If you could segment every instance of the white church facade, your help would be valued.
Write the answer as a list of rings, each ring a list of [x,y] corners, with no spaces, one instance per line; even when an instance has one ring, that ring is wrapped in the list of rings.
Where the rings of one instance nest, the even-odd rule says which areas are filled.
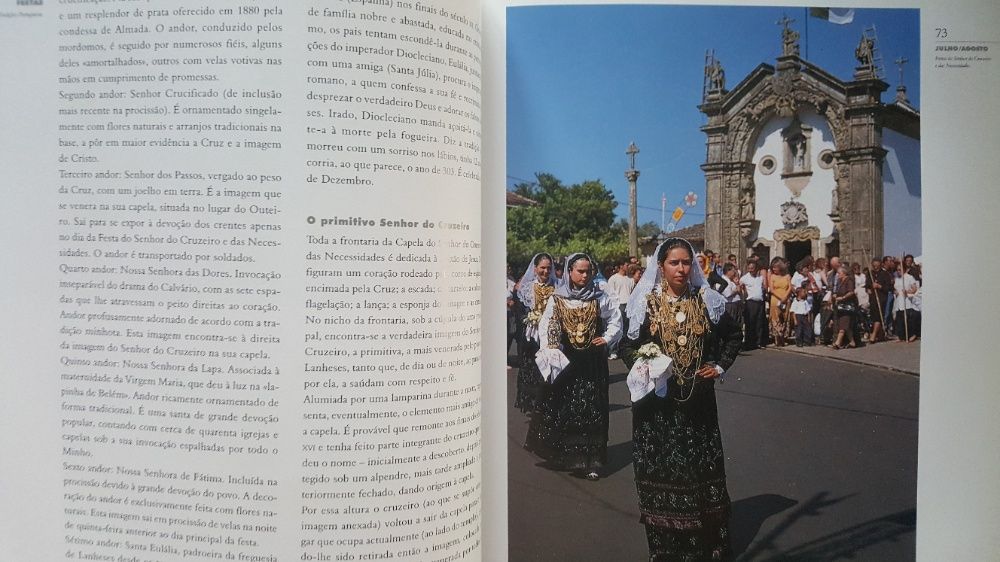
[[[775,66],[761,64],[730,91],[726,89],[722,65],[713,59],[707,66],[704,99],[700,109],[706,115],[707,157],[702,167],[706,178],[705,247],[727,254],[746,256],[754,252],[767,260],[782,255],[794,263],[806,255],[818,257],[838,255],[847,260],[866,263],[874,256],[902,253],[921,254],[920,113],[907,102],[905,87],[899,86],[894,102],[883,103],[880,96],[889,86],[878,77],[874,56],[875,40],[865,35],[855,54],[860,62],[851,81],[842,81],[798,56],[798,33],[786,27],[783,34],[783,53]]]

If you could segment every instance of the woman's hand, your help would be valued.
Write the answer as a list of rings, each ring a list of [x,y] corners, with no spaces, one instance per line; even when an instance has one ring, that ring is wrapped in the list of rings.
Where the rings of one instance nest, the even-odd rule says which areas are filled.
[[[602,346],[607,344],[607,341],[602,337],[596,337],[591,341],[592,345],[597,346]]]
[[[718,378],[720,375],[714,364],[710,363],[704,363],[696,372],[695,374],[703,378],[707,379],[711,379]]]

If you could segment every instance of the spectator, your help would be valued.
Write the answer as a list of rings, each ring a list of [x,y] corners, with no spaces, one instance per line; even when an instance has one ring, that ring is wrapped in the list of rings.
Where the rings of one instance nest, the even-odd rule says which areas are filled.
[[[768,289],[770,295],[769,306],[769,315],[771,332],[776,346],[780,347],[784,346],[788,327],[788,316],[790,312],[788,308],[791,297],[791,277],[788,273],[786,263],[782,258],[777,257],[772,260]]]
[[[726,262],[723,267],[723,278],[727,284],[722,289],[721,293],[726,300],[726,311],[737,323],[741,328],[743,324],[743,301],[745,297],[745,290],[740,283],[738,273],[737,267],[731,263]]]
[[[796,289],[796,296],[791,306],[791,312],[794,316],[795,328],[795,343],[797,347],[802,347],[806,345],[813,345],[813,326],[810,320],[810,312],[811,308],[808,301],[808,290],[804,287],[800,287]]]
[[[888,298],[883,304],[884,309],[883,313],[886,320],[884,328],[888,334],[895,335],[894,324],[893,320],[895,307],[894,308],[895,291],[888,292]],[[891,275],[892,283],[887,287],[893,287],[897,276],[897,268],[894,256],[884,256],[882,262],[882,268]]]
[[[856,317],[857,322],[856,326],[860,341],[866,341],[869,337],[871,327],[870,316],[870,300],[867,288],[867,275],[862,271],[860,263],[852,262],[851,267],[851,271],[854,278],[855,288],[855,292],[858,302],[858,311]]]
[[[736,269],[736,274],[737,278],[742,277],[742,272],[739,268],[739,265],[737,260],[737,256],[734,254],[729,254],[728,258],[728,262],[734,265]]]
[[[888,316],[885,311],[885,305],[888,301],[893,285],[893,276],[883,268],[882,261],[876,258],[871,261],[868,273],[868,289],[870,296],[870,314],[872,328],[867,342],[872,343],[885,341],[886,337],[885,329]]]
[[[899,264],[899,274],[894,281],[895,297],[894,301],[895,313],[895,330],[899,341],[914,342],[920,337],[920,308],[917,294],[920,289],[920,284],[914,276],[912,270],[913,266],[907,269],[905,260]]]
[[[644,272],[644,268],[637,264],[629,264],[628,274],[631,278],[636,285],[641,278]]]
[[[740,279],[740,283],[745,292],[744,313],[744,340],[743,349],[748,351],[766,346],[766,340],[764,306],[764,280],[758,269],[758,261],[750,259],[746,265],[747,272]]]
[[[831,284],[832,301],[835,321],[836,334],[834,342],[831,346],[835,350],[845,347],[856,347],[856,341],[857,335],[854,331],[855,318],[857,311],[857,298],[855,292],[853,274],[851,274],[846,266],[839,266]],[[835,263],[831,258],[831,266]]]
[[[617,300],[623,319],[623,333],[627,333],[628,328],[625,310],[630,295],[635,285],[635,281],[628,274],[629,262],[622,262],[617,265],[617,271],[608,279],[608,290]],[[624,342],[625,338],[622,338],[618,347],[610,350],[609,360],[618,358],[618,348]]]

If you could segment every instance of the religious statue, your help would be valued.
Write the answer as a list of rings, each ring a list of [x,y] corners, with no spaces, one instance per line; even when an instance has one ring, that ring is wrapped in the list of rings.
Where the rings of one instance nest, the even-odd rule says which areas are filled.
[[[716,58],[710,65],[706,67],[706,72],[709,82],[709,91],[722,90],[725,88],[725,72],[720,62]]]
[[[855,52],[856,59],[858,60],[862,68],[872,68],[874,65],[874,40],[868,37],[863,36]]]
[[[794,156],[794,162],[793,166],[794,171],[803,171],[806,167],[806,139],[802,135],[793,140],[792,149]]]
[[[799,54],[799,46],[798,42],[800,35],[799,33],[791,29],[785,29],[783,33],[783,56],[793,55],[798,56]]]
[[[740,183],[740,216],[741,220],[753,220],[755,215],[755,206],[753,181],[751,177],[747,175],[742,177]]]

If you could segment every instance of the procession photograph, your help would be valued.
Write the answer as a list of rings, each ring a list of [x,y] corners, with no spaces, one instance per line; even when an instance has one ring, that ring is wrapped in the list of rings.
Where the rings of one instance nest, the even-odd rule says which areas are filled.
[[[509,559],[518,561],[915,560],[918,401],[920,365],[923,255],[921,234],[919,10],[909,9],[629,5],[515,6],[507,9],[507,356]]]

